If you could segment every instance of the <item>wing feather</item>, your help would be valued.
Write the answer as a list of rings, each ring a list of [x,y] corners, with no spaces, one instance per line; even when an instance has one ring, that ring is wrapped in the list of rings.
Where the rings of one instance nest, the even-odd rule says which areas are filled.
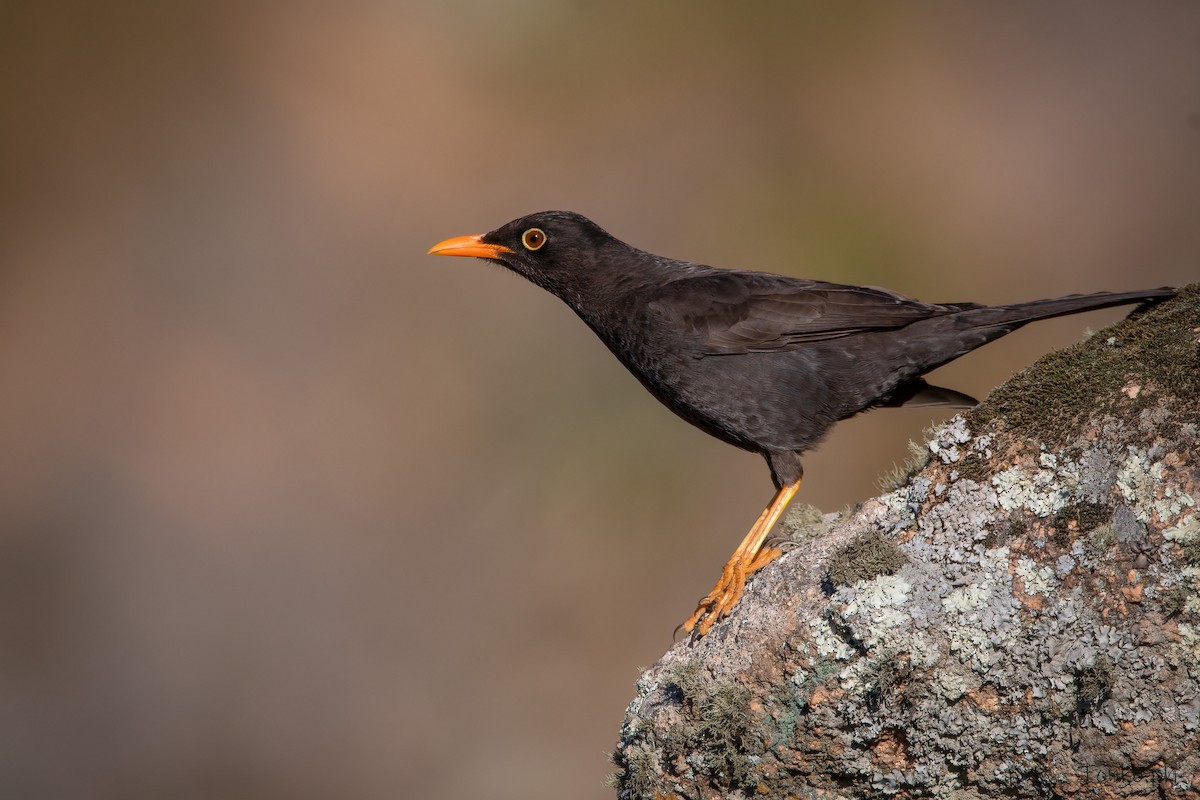
[[[704,355],[724,355],[792,350],[807,343],[831,340],[863,332],[902,328],[917,321],[976,307],[972,304],[939,305],[922,303],[884,289],[843,285],[754,272],[714,271],[708,274],[693,274],[665,285],[650,305],[658,313],[668,318],[678,327],[700,338]]]

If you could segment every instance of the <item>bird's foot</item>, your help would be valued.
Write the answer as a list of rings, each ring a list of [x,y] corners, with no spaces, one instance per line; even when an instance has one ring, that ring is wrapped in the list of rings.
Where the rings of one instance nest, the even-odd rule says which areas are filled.
[[[768,564],[783,553],[778,547],[764,545],[771,530],[800,486],[801,479],[797,478],[793,483],[781,486],[723,568],[721,576],[714,588],[702,599],[693,613],[679,628],[696,638],[704,636],[716,622],[728,615],[742,596],[747,577]]]
[[[682,630],[700,637],[706,635],[713,625],[732,611],[743,594],[747,578],[768,564],[783,553],[779,548],[769,547],[754,553],[737,552],[724,567],[721,577],[715,586],[699,603],[692,615],[680,626]]]

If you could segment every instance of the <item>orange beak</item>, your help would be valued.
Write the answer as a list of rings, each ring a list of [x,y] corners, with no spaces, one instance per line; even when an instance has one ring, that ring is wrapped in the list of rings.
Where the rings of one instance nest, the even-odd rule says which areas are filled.
[[[449,256],[456,256],[475,257],[489,259],[500,259],[504,254],[513,253],[511,249],[502,245],[486,243],[482,241],[481,235],[470,235],[451,238],[438,243],[428,251],[429,254]]]

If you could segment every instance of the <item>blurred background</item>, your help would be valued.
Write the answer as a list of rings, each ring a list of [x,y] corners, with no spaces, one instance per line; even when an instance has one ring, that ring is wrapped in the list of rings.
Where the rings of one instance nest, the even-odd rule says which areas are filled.
[[[763,461],[703,436],[657,405],[559,301],[484,262],[426,257],[432,243],[550,207],[581,211],[636,247],[705,263],[888,287],[928,300],[1002,303],[1075,292],[1180,284],[1200,277],[1200,10],[1196,3],[620,3],[349,0],[341,3],[85,2],[0,2],[0,796],[16,798],[598,798],[638,668],[654,662],[772,492]],[[829,512],[867,497],[936,413],[880,410],[843,424],[808,461],[802,500]],[[1120,317],[1119,309],[1032,326],[938,372],[935,380],[979,396],[1034,359]]]

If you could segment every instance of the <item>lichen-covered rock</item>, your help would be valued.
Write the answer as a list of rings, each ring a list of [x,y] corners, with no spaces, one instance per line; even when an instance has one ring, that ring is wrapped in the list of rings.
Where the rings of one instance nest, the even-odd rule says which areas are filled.
[[[1192,286],[1178,298],[1109,328],[1080,346],[1048,356],[998,390],[986,404],[940,428],[929,445],[930,462],[900,488],[847,512],[792,525],[796,544],[754,580],[733,615],[700,640],[680,642],[640,679],[614,757],[620,798],[817,797],[1200,797],[1200,287]]]

